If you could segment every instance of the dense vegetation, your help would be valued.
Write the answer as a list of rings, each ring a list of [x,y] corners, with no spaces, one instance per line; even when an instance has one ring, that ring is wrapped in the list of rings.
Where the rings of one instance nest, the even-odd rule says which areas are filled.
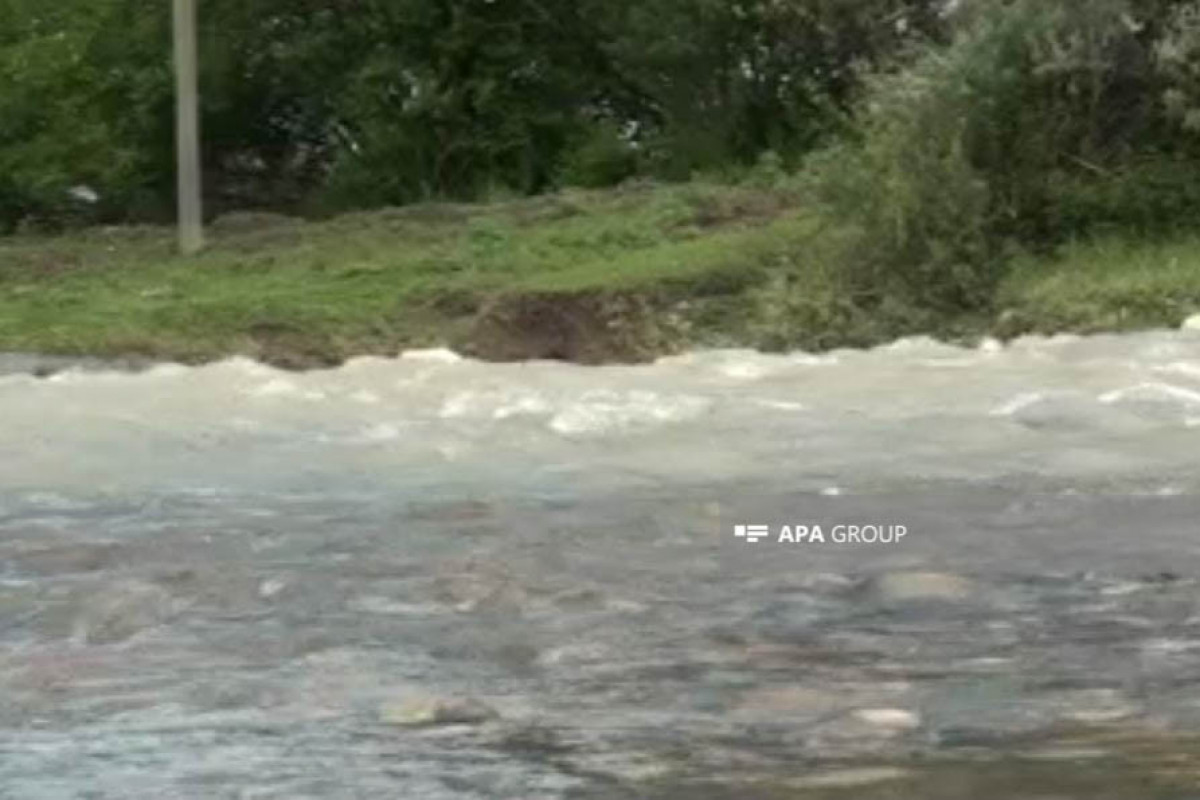
[[[474,199],[498,191],[524,194],[569,184],[606,185],[638,172],[673,178],[752,161],[768,148],[793,161],[839,127],[866,67],[887,64],[903,44],[937,34],[942,23],[928,0],[657,0],[618,4],[605,0],[206,0],[201,6],[203,124],[210,205],[217,209],[253,205],[324,211],[437,198]],[[80,210],[68,190],[87,185],[101,196],[93,213],[106,220],[159,215],[171,207],[172,87],[169,58],[170,3],[139,0],[0,0],[0,224],[27,218],[43,220]]]
[[[504,200],[457,219],[440,245],[374,217],[370,267],[358,272],[357,245],[336,239],[360,229],[337,222],[294,236],[309,243],[298,254],[221,241],[209,258],[243,280],[249,265],[286,258],[315,263],[308,286],[342,273],[325,262],[347,259],[355,281],[332,280],[329,288],[369,282],[373,289],[294,308],[272,307],[268,323],[319,306],[362,320],[350,307],[417,286],[470,287],[472,308],[486,293],[524,284],[627,285],[640,269],[651,283],[680,268],[689,281],[715,264],[720,286],[736,286],[738,318],[756,317],[738,340],[783,347],[866,341],[951,320],[1004,319],[1009,329],[1163,321],[1200,303],[1185,266],[1200,211],[1200,0],[642,0],[206,0],[202,5],[202,83],[207,205],[214,216],[243,208],[316,216],[393,206]],[[35,347],[78,348],[78,339],[29,333],[53,304],[28,310],[28,281],[51,278],[84,298],[93,279],[126,291],[160,280],[168,239],[99,256],[97,234],[79,234],[54,244],[28,235],[91,224],[162,222],[172,217],[173,143],[168,3],[136,0],[0,0],[0,232],[23,233],[0,248],[0,290],[14,304],[6,338]],[[504,224],[526,196],[545,195],[553,208],[580,209],[573,189],[647,183],[692,182],[692,188],[633,191],[653,218],[644,229],[595,200],[566,229],[586,229],[593,257],[561,244],[559,228]],[[653,210],[694,195],[741,211],[678,220]],[[247,286],[219,294],[241,309],[235,338],[258,326]],[[1082,259],[1108,265],[1081,271],[1106,288],[1079,292],[1060,267]],[[1116,254],[1154,279],[1119,279]],[[100,279],[61,269],[64,260],[99,265]],[[1149,252],[1173,255],[1170,270],[1147,262]],[[106,267],[119,263],[130,272],[127,287]],[[160,323],[189,299],[155,312]],[[729,330],[729,314],[712,327]]]
[[[840,255],[856,237],[854,230],[832,224],[804,202],[805,187],[794,179],[770,182],[761,174],[739,186],[695,181],[671,185],[627,184],[615,190],[574,190],[486,204],[414,204],[401,208],[343,214],[320,222],[263,214],[227,214],[210,227],[208,248],[197,257],[177,258],[172,229],[158,226],[92,227],[53,237],[19,235],[0,239],[0,351],[134,357],[201,362],[239,353],[289,367],[318,367],[363,354],[391,355],[404,348],[442,346],[488,358],[560,358],[586,362],[644,359],[685,348],[724,346],[809,349],[871,345],[909,334],[933,334],[952,339],[1010,335],[1034,329],[1095,331],[1173,325],[1200,308],[1200,234],[1151,245],[1104,239],[1065,248],[1061,259],[1018,258],[997,287],[994,313],[948,313],[892,300],[873,305],[846,292]]]
[[[1200,220],[1200,3],[1175,0],[1132,2],[1125,0],[1013,0],[965,4],[951,45],[928,48],[904,70],[875,79],[855,123],[857,136],[823,154],[822,191],[840,219],[854,221],[865,233],[848,262],[850,282],[869,295],[906,297],[946,308],[985,307],[1015,248],[1043,251],[1075,238],[1117,233],[1133,237],[1164,234]]]

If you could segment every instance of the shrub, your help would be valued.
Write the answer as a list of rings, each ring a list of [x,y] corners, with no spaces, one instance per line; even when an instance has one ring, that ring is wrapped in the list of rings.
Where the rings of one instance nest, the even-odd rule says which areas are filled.
[[[812,162],[818,193],[861,230],[858,246],[849,249],[843,277],[856,289],[881,296],[898,291],[928,305],[967,308],[986,306],[1011,246],[1047,246],[1100,225],[1146,230],[1184,220],[1197,209],[1200,193],[1186,177],[1198,173],[1187,138],[1170,127],[1163,97],[1188,97],[1185,78],[1164,73],[1162,63],[1187,64],[1200,52],[1179,44],[1167,59],[1158,43],[1163,35],[1186,41],[1191,22],[1161,29],[1165,12],[1121,0],[1068,0],[1053,4],[1024,0],[1000,3],[977,0],[960,8],[958,33],[949,48],[928,48],[907,71],[876,78],[859,112],[859,142],[830,149]]]
[[[1155,53],[1157,64],[1170,81],[1163,98],[1172,119],[1181,125],[1182,129],[1193,135],[1193,141],[1200,141],[1200,3],[1183,3],[1175,8],[1168,21],[1163,35],[1156,44]]]
[[[840,275],[851,291],[868,299],[898,293],[937,305],[976,305],[990,287],[982,266],[987,262],[988,187],[966,152],[969,98],[969,88],[962,73],[965,48],[945,54],[931,50],[908,71],[878,79],[860,119],[860,142],[841,143],[820,153],[809,162],[819,198],[830,205],[836,217],[848,220],[858,231],[857,241],[843,251]]]
[[[612,122],[600,122],[587,131],[580,143],[566,154],[561,172],[560,181],[565,185],[589,188],[600,188],[613,186],[634,175],[638,167],[637,151],[625,135]]]
[[[1151,155],[1131,160],[1101,174],[1062,174],[1052,181],[1051,207],[1054,215],[1054,229],[1062,239],[1116,233],[1126,233],[1141,236],[1169,233],[1194,224],[1200,217],[1200,163],[1185,157]]]

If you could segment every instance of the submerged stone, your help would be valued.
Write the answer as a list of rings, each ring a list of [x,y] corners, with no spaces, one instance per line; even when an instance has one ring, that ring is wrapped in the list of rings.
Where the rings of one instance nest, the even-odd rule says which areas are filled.
[[[858,767],[822,772],[788,781],[787,785],[791,788],[803,790],[853,788],[897,781],[911,776],[908,771],[894,767]]]
[[[912,571],[887,573],[873,577],[864,583],[863,588],[870,598],[880,603],[924,601],[952,601],[964,599],[971,595],[974,587],[969,579],[949,573]]]
[[[168,620],[176,610],[172,595],[164,589],[156,585],[136,580],[129,580],[110,585],[84,601],[84,608],[76,621],[75,638],[90,644],[105,644],[123,641],[144,630],[158,626]]]
[[[920,727],[920,717],[914,712],[905,709],[893,708],[870,708],[856,710],[853,715],[855,719],[878,728],[894,731],[913,730]]]
[[[446,698],[429,697],[425,698],[412,698],[383,704],[379,710],[380,721],[389,725],[415,728],[454,725],[479,725],[499,718],[499,713],[490,706],[475,698]]]

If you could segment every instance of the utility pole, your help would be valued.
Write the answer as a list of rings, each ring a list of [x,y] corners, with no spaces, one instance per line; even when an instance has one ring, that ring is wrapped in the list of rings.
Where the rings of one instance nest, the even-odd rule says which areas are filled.
[[[174,55],[176,79],[177,189],[177,214],[180,251],[185,255],[195,254],[203,247],[200,146],[198,102],[198,72],[196,18],[196,0],[174,0]]]

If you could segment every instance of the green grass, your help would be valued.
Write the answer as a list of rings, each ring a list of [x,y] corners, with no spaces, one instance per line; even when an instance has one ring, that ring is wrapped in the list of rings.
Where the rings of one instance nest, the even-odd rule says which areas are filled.
[[[243,214],[214,224],[209,249],[194,258],[176,257],[170,230],[144,228],[92,230],[60,237],[0,239],[0,350],[99,355],[136,354],[196,361],[237,353],[270,356],[273,348],[301,350],[330,361],[355,352],[394,351],[398,347],[443,343],[454,338],[489,297],[514,293],[641,291],[659,284],[698,282],[751,273],[792,249],[810,231],[786,194],[704,185],[639,187],[607,192],[578,192],[484,206],[431,205],[350,215],[319,223]]]
[[[1006,327],[1015,327],[1015,332],[1033,331],[1049,333],[1061,331],[1088,332],[1129,330],[1176,325],[1191,314],[1200,311],[1200,233],[1186,233],[1164,240],[1144,240],[1109,237],[1069,244],[1053,258],[1017,258],[998,294],[997,303]]]
[[[868,345],[906,334],[929,333],[955,339],[984,334],[1103,330],[1172,325],[1200,308],[1200,233],[1154,242],[1107,239],[1070,245],[1053,257],[1018,257],[997,293],[994,310],[954,316],[889,301],[866,308],[843,290],[839,275],[853,257],[856,232],[831,222],[793,191],[697,183],[678,186],[645,185],[478,205],[426,205],[348,215],[317,223],[264,215],[238,215],[218,220],[210,229],[210,247],[194,258],[175,256],[172,230],[155,228],[91,229],[62,236],[0,238],[0,351],[103,356],[140,356],[198,362],[240,353],[290,366],[314,366],[361,354],[390,354],[406,347],[450,345],[487,355],[491,337],[508,335],[503,325],[538,328],[549,307],[554,318],[532,333],[532,354],[559,350],[536,340],[560,335],[563,325],[574,325],[582,338],[612,336],[611,358],[639,357],[682,347],[733,345],[778,349]],[[480,319],[499,307],[502,325],[480,325]],[[606,359],[603,341],[587,359]]]

